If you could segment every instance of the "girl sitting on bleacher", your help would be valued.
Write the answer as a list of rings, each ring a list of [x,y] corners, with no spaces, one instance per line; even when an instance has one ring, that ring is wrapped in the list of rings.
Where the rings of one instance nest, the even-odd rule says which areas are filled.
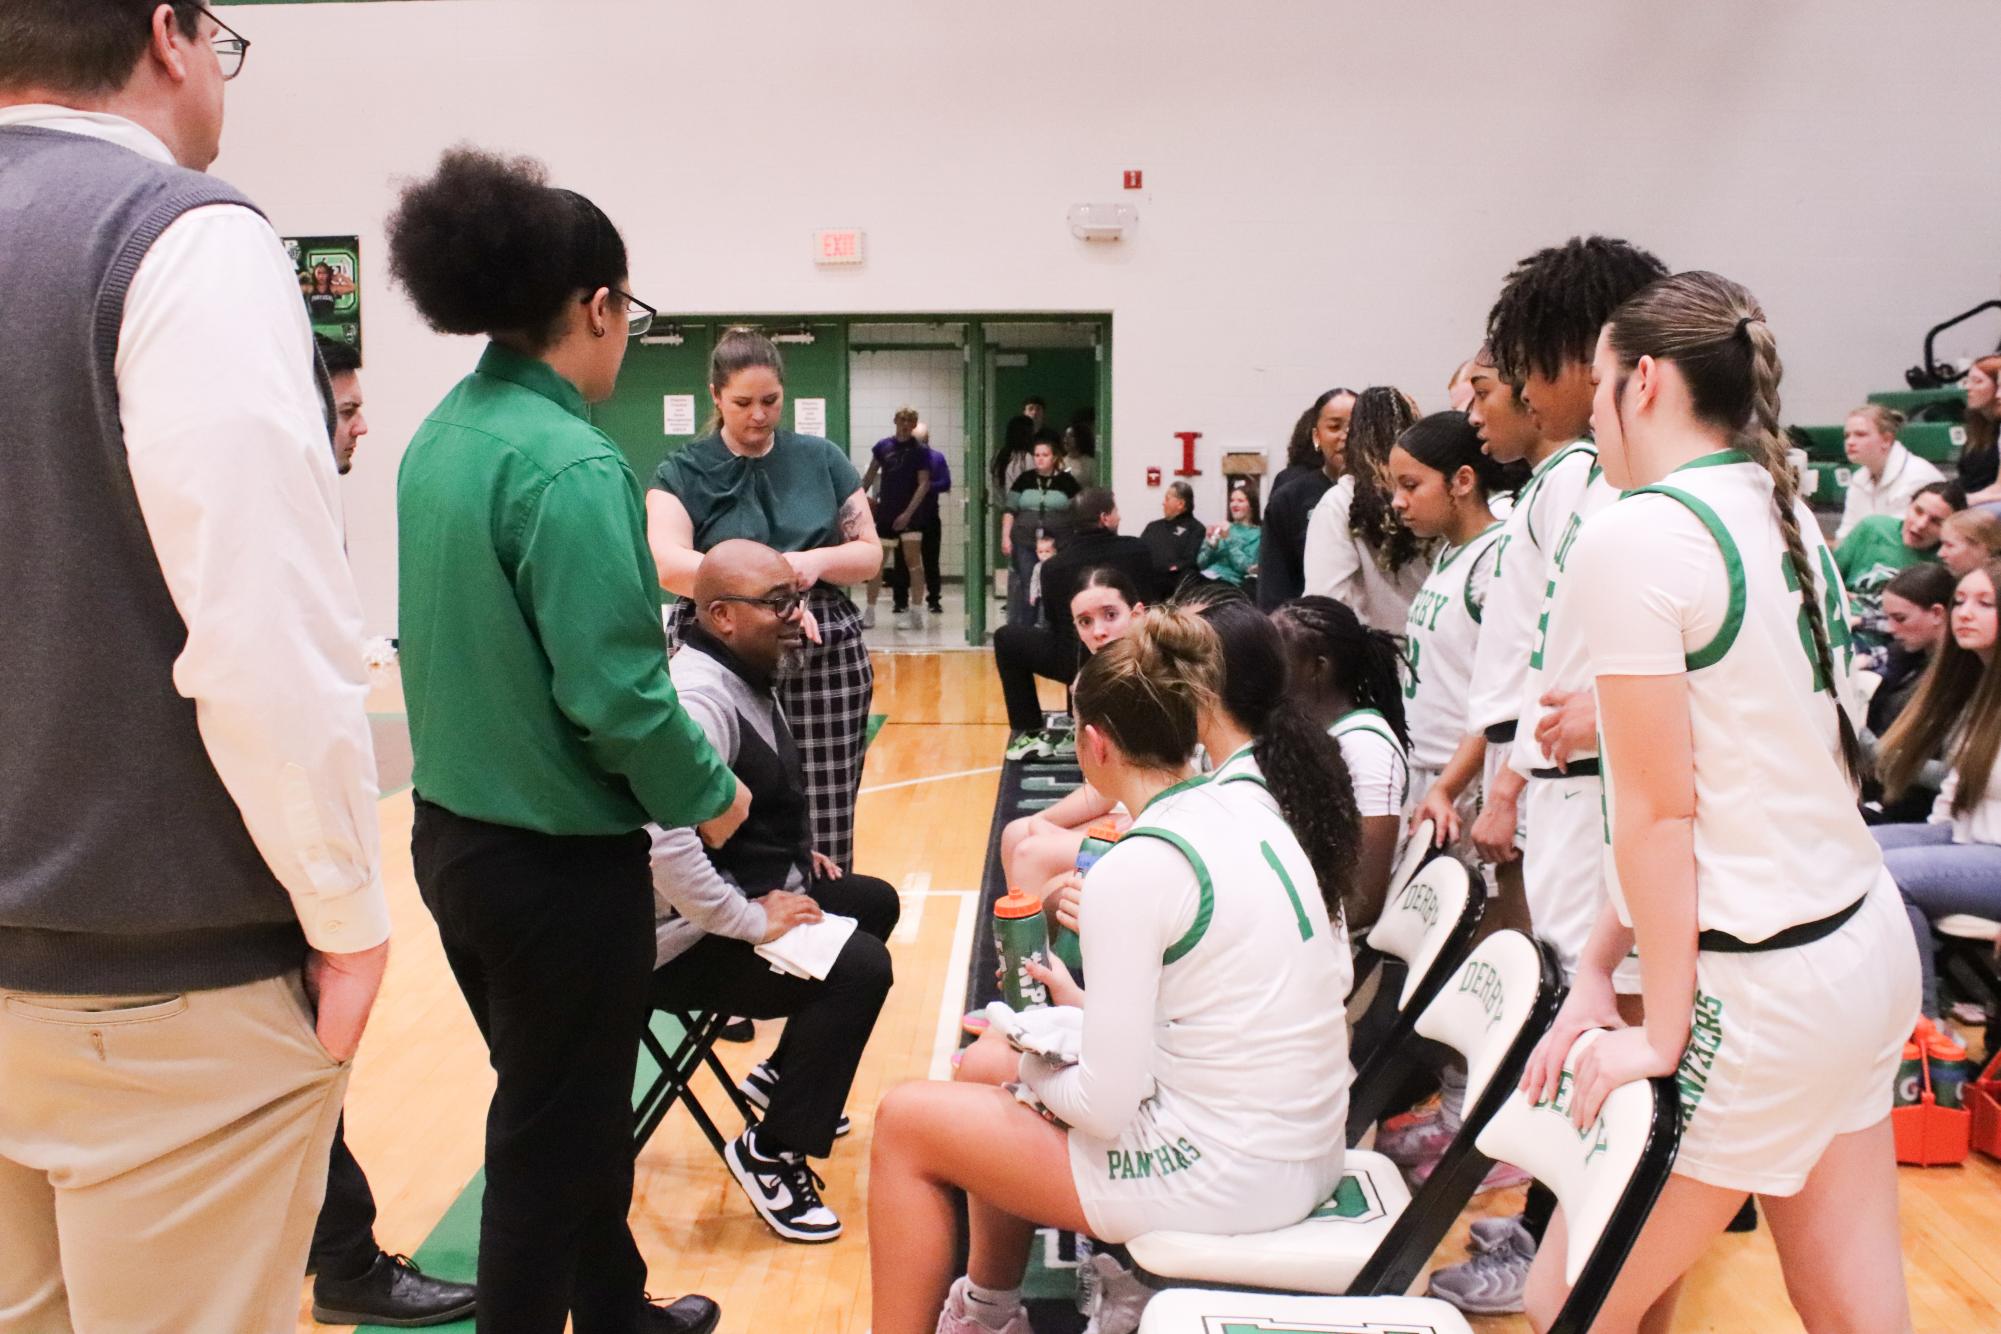
[[[1073,866],[1091,824],[1111,817],[1122,829],[1131,818],[1087,782],[1047,809],[1014,819],[1002,830],[1001,861],[1009,886],[1044,895],[1052,878]],[[1069,608],[1085,653],[1092,654],[1125,635],[1145,608],[1138,591],[1124,573],[1108,565],[1087,570]]]
[[[1962,577],[1954,593],[1949,633],[1926,672],[1918,693],[1882,742],[1882,767],[1885,790],[1893,798],[1910,785],[1930,757],[1946,749],[1949,771],[1927,823],[1877,825],[1873,831],[1909,910],[1922,965],[1924,1013],[1935,1018],[1942,1013],[1934,969],[1933,919],[1955,914],[2001,919],[2001,766],[1995,763],[2001,747],[2001,667],[1996,664],[1996,588],[2001,585],[2001,562],[1990,562]]]
[[[1875,770],[1864,781],[1864,815],[1873,825],[1925,821],[1945,776],[1941,743],[1909,777],[1900,797],[1886,799],[1881,778],[1881,741],[1908,709],[1948,633],[1949,612],[1957,580],[1943,565],[1923,564],[1900,570],[1882,590],[1881,609],[1891,641],[1875,670],[1878,682],[1869,700],[1861,746]]]
[[[1340,1178],[1349,1069],[1343,1003],[1352,976],[1311,857],[1275,810],[1199,780],[1192,763],[1200,714],[1220,696],[1221,653],[1215,631],[1187,610],[1153,610],[1128,637],[1087,661],[1073,690],[1080,764],[1092,785],[1136,811],[1135,828],[1094,866],[1083,905],[1082,955],[1092,984],[1088,997],[1063,974],[1046,975],[1056,1001],[1082,1008],[1078,1060],[1065,1065],[1027,1054],[1018,1059],[1019,1093],[975,1083],[912,1082],[892,1091],[877,1112],[870,1192],[873,1327],[877,1334],[1028,1334],[1019,1288],[1037,1223],[1118,1242],[1161,1227],[1225,1234],[1290,1226],[1325,1200]],[[965,1190],[971,1227],[968,1275],[953,1283],[955,1191]]]

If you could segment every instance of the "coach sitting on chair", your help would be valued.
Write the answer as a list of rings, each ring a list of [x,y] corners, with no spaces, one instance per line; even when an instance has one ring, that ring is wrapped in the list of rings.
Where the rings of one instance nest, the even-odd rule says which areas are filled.
[[[797,1242],[829,1242],[841,1233],[840,1219],[820,1200],[807,1156],[824,1157],[848,1124],[841,1110],[893,976],[885,941],[900,916],[897,892],[883,880],[843,872],[811,846],[803,772],[797,747],[773,693],[773,676],[785,655],[803,644],[802,607],[794,573],[780,553],[752,541],[734,540],[717,544],[702,558],[693,587],[697,616],[669,667],[681,703],[751,795],[751,813],[735,834],[718,848],[706,848],[693,829],[652,830],[658,949],[652,999],[657,1009],[718,1010],[755,1018],[790,1017],[777,1048],[740,1086],[751,1101],[766,1109],[761,1122],[727,1146],[724,1158],[761,1217],[782,1237]],[[822,916],[823,912],[855,917],[859,924],[822,981],[775,971],[754,949]]]

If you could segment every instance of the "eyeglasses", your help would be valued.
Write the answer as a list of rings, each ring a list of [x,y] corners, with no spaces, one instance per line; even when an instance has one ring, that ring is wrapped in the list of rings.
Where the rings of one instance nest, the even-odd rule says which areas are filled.
[[[711,599],[711,603],[728,602],[760,606],[782,619],[789,619],[800,609],[803,599],[795,589],[784,593],[761,596],[735,595],[719,595]]]
[[[613,288],[614,293],[624,298],[628,304],[628,337],[638,337],[648,332],[659,312],[653,307],[626,292]]]
[[[222,34],[211,40],[223,81],[233,80],[242,70],[251,42],[230,28],[206,6],[198,5],[197,10],[215,23]]]

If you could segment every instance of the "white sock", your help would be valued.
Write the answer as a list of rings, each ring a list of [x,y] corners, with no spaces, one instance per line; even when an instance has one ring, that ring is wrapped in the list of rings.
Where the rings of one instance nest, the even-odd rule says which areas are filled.
[[[985,1289],[968,1279],[964,1295],[967,1315],[991,1330],[1001,1330],[1021,1306],[1021,1290],[1019,1286],[1006,1289]]]
[[[1448,1131],[1455,1133],[1462,1127],[1464,1104],[1468,1079],[1466,1070],[1448,1064],[1441,1073],[1440,1110],[1440,1123]]]

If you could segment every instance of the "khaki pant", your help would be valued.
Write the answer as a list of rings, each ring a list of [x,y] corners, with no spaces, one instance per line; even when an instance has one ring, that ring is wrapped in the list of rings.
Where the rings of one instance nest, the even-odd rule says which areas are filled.
[[[55,997],[0,990],[0,1334],[166,1331],[258,1334],[294,1328],[309,1241],[325,1187],[328,1153],[349,1073],[320,1047],[300,979],[292,975],[228,989],[147,997]]]

